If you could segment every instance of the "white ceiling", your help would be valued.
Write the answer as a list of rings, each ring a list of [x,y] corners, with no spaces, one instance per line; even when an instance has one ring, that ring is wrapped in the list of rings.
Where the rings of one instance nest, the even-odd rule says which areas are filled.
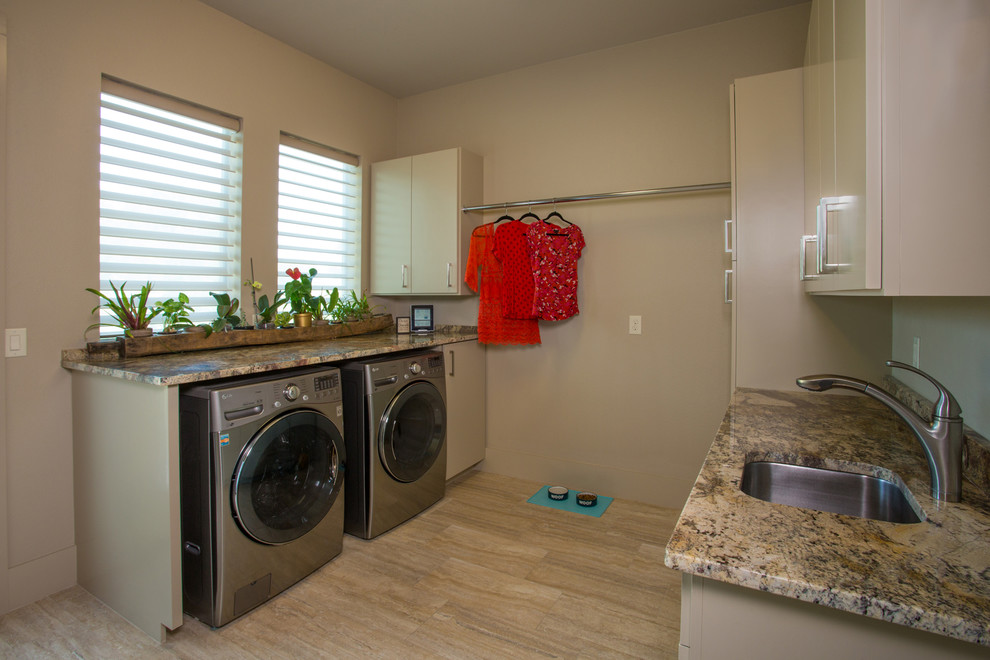
[[[528,66],[798,4],[807,0],[200,0],[205,3],[285,43],[398,98]]]

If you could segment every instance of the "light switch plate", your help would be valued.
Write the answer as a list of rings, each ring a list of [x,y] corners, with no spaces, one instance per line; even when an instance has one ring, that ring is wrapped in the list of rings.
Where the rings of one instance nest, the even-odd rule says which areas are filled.
[[[5,357],[22,357],[27,355],[27,343],[26,328],[9,328],[5,330]]]

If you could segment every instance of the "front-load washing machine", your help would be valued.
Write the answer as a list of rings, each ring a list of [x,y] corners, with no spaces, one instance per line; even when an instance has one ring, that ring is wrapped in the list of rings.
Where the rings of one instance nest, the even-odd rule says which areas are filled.
[[[345,495],[343,490],[345,454],[341,377],[338,368],[318,367],[204,384],[180,390],[180,484],[183,602],[184,612],[217,628],[268,600],[337,556],[342,548]]]
[[[348,460],[348,477],[345,485],[347,502],[344,532],[367,539],[380,535],[425,510],[444,496],[446,475],[446,409],[443,354],[434,350],[348,363],[342,365],[345,411],[345,432]]]

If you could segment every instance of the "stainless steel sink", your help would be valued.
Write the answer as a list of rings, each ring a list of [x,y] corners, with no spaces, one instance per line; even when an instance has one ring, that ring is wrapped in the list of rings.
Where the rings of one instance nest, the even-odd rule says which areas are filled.
[[[918,523],[924,520],[924,514],[918,510],[902,485],[890,480],[872,476],[834,470],[777,462],[754,461],[745,463],[740,488],[744,493],[764,501],[894,523]]]

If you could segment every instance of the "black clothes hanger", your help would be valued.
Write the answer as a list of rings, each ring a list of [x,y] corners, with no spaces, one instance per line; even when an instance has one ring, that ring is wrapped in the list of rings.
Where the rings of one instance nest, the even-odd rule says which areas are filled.
[[[568,225],[573,226],[573,223],[565,219],[561,214],[556,211],[552,211],[543,221],[549,223],[552,218],[559,218],[560,220]]]
[[[521,221],[531,217],[538,221],[540,220],[539,216],[532,212],[532,207],[530,206],[528,212],[520,216],[519,220]]]
[[[556,211],[556,203],[554,200],[554,208],[552,212],[545,218],[542,221],[549,224],[554,224],[549,222],[553,218],[559,218],[560,220],[568,225],[573,226],[571,222],[566,220],[560,213]],[[567,235],[559,232],[554,232],[549,234],[551,236],[565,236]]]
[[[493,225],[504,220],[514,221],[516,219],[507,214],[507,204],[504,208],[504,214],[495,221]]]

